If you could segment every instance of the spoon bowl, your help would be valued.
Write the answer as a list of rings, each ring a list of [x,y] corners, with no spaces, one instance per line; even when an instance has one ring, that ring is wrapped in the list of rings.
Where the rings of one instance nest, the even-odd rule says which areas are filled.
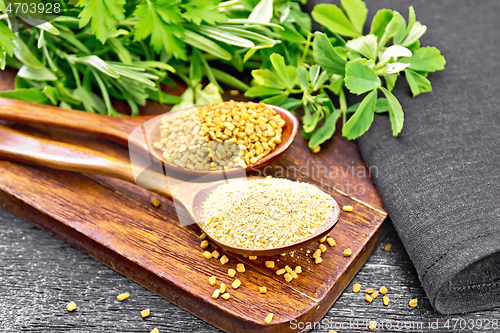
[[[116,178],[135,184],[138,182],[133,173],[133,167],[130,163],[90,149],[69,144],[31,136],[4,126],[0,125],[0,158],[61,170],[95,174]],[[331,218],[313,234],[308,237],[297,242],[280,247],[263,249],[259,248],[251,249],[237,247],[223,242],[212,236],[205,226],[203,214],[203,205],[208,196],[219,186],[227,181],[226,177],[215,181],[193,183],[180,181],[180,186],[176,186],[173,192],[168,188],[166,175],[158,173],[150,169],[145,169],[141,174],[141,185],[145,188],[152,188],[153,192],[175,201],[183,206],[192,219],[211,240],[222,248],[237,254],[262,256],[280,254],[297,249],[326,235],[339,219],[340,211],[339,205],[335,201]],[[249,181],[264,177],[247,177]],[[169,176],[169,182],[174,180]]]

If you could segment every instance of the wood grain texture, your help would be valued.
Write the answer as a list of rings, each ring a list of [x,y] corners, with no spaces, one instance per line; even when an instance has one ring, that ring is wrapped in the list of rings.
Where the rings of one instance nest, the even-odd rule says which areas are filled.
[[[294,253],[294,257],[275,257],[279,267],[301,265],[304,271],[297,280],[287,284],[282,277],[263,267],[264,258],[253,261],[226,253],[231,262],[223,266],[217,261],[204,259],[199,245],[198,230],[194,228],[182,228],[178,225],[176,213],[171,201],[163,200],[160,210],[151,209],[149,202],[151,194],[130,184],[100,176],[89,176],[77,173],[57,171],[0,161],[1,198],[3,205],[33,223],[174,303],[216,326],[228,331],[248,332],[253,331],[290,331],[289,320],[296,319],[306,322],[320,320],[367,258],[382,236],[380,226],[385,218],[385,214],[332,188],[324,187],[341,205],[349,204],[355,207],[355,213],[344,213],[331,235],[337,240],[337,246],[323,254],[323,263],[316,266],[306,252],[315,250],[317,243]],[[243,286],[231,292],[230,301],[212,300],[211,295],[215,288],[208,285],[208,276],[215,275],[228,284],[233,280],[227,276],[227,269],[239,262],[244,262],[248,270],[239,276]],[[54,139],[61,135],[67,143],[72,141],[72,134],[62,131],[48,131],[40,127],[34,129],[17,125],[25,132]],[[99,140],[100,151],[113,151],[118,158],[126,158],[126,152],[118,152],[122,147]],[[77,134],[74,142],[94,147],[93,139]],[[272,325],[266,325],[263,320],[270,311],[276,315]],[[267,285],[268,293],[264,298],[257,292],[260,285]],[[353,250],[353,257],[344,258],[341,251],[348,247]],[[313,179],[304,168],[296,179]],[[378,196],[371,185],[372,196]],[[339,139],[339,144],[351,144]],[[273,166],[280,166],[281,158]],[[288,308],[282,304],[294,304]],[[307,149],[302,155],[310,154]]]

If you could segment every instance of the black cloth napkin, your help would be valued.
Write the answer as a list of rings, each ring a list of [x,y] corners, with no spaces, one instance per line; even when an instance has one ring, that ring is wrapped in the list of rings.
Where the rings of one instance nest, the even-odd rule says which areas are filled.
[[[427,33],[420,39],[423,46],[431,45],[439,48],[448,61],[444,71],[428,74],[434,91],[412,98],[404,78],[400,78],[394,93],[402,104],[405,114],[404,128],[399,137],[393,139],[387,115],[376,115],[372,127],[359,141],[363,157],[372,169],[375,182],[395,227],[418,272],[420,280],[435,309],[443,314],[457,314],[492,308],[500,305],[500,1],[436,0],[367,1],[370,19],[379,8],[396,9],[407,18],[408,6],[413,5],[419,21],[428,27]]]

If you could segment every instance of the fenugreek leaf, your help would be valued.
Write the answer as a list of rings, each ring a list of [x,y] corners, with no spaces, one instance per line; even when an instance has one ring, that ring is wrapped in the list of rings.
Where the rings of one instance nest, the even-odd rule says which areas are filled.
[[[367,17],[368,11],[365,4],[362,0],[341,0],[341,7],[347,15],[350,21],[357,32],[362,33],[365,22]]]
[[[286,87],[290,89],[293,88],[294,77],[291,77],[288,70],[284,60],[284,57],[277,53],[275,53],[271,55],[270,59],[275,71],[278,78]]]
[[[346,60],[342,58],[332,45],[328,39],[326,35],[320,32],[316,32],[314,37],[313,46],[314,58],[317,64],[318,64],[332,74],[345,75],[345,68]]]
[[[259,70],[254,70],[252,71],[252,75],[257,84],[261,86],[272,88],[284,89],[285,87],[284,83],[283,83],[278,79],[274,73],[267,69],[257,69]]]
[[[424,93],[432,91],[432,87],[431,83],[427,78],[420,74],[412,70],[406,68],[405,72],[405,76],[414,97],[418,96],[420,93]]]
[[[428,46],[420,48],[413,52],[412,56],[407,58],[401,58],[399,61],[402,63],[410,64],[409,69],[417,71],[433,72],[443,70],[446,63],[445,58],[441,54],[440,50],[435,47]]]
[[[396,137],[401,131],[403,127],[404,119],[404,114],[401,105],[397,99],[390,91],[383,87],[380,88],[386,97],[388,104],[389,110],[389,114],[393,136]]]
[[[373,33],[368,35],[359,37],[351,40],[346,43],[346,46],[350,49],[355,51],[369,59],[375,60],[377,56],[377,38]]]
[[[332,113],[328,115],[323,125],[313,133],[308,144],[309,148],[312,148],[323,143],[331,138],[335,132],[336,128],[336,124],[341,115],[340,109],[335,109]]]
[[[380,41],[384,33],[387,26],[392,19],[394,15],[393,11],[388,9],[379,9],[372,20],[370,31],[369,33],[377,36],[378,41]]]
[[[340,8],[333,4],[317,4],[314,8],[311,14],[314,20],[332,32],[338,34],[342,36],[351,37],[357,37],[360,33],[356,29],[351,22]]]
[[[7,53],[10,56],[12,56],[14,51],[15,46],[14,41],[17,38],[15,34],[2,22],[0,22],[0,53],[3,51]]]
[[[359,59],[348,62],[346,66],[346,72],[344,81],[346,86],[349,90],[352,93],[360,95],[370,90],[376,89],[381,86],[381,81],[375,72],[370,67],[365,64],[363,59]]]
[[[365,97],[354,114],[344,125],[342,131],[342,135],[348,139],[353,140],[359,137],[367,131],[370,127],[373,121],[374,117],[374,108],[376,103],[377,97],[377,90],[375,89]]]

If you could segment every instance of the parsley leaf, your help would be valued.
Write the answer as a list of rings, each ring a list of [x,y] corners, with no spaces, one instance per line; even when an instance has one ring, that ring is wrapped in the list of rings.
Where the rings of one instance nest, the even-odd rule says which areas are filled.
[[[182,39],[184,35],[184,30],[179,24],[182,20],[180,10],[176,5],[176,0],[161,0],[157,1],[147,0],[137,6],[134,15],[139,16],[140,20],[136,24],[134,36],[134,41],[141,40],[151,36],[150,42],[155,52],[160,53],[163,49],[169,55],[182,59],[186,59],[186,54],[185,45]]]
[[[80,28],[87,26],[90,21],[92,32],[96,35],[97,39],[103,43],[107,40],[110,34],[115,28],[115,22],[124,20],[124,10],[125,0],[80,0],[77,6],[84,7],[79,16],[80,20],[79,24]]]
[[[220,1],[214,0],[192,0],[179,4],[186,11],[182,14],[188,21],[200,26],[202,20],[211,25],[213,25],[216,23],[227,21],[228,17],[219,10],[218,10],[217,6]]]
[[[5,52],[11,57],[14,51],[15,45],[13,41],[16,39],[16,35],[4,24],[0,21],[0,53]]]

